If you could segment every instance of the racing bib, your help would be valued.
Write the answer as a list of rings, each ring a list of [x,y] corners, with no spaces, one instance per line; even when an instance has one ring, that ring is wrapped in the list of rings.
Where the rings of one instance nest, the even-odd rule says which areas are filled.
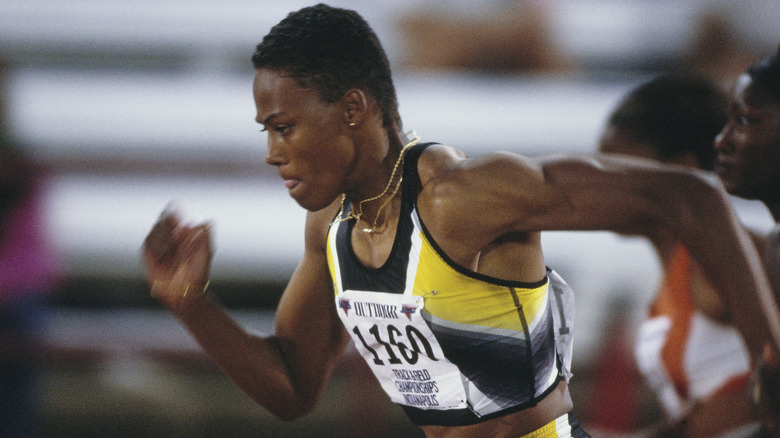
[[[458,409],[467,407],[464,384],[458,368],[444,357],[441,347],[420,314],[425,305],[423,297],[389,293],[348,290],[336,296],[336,303],[340,317],[355,343],[357,349],[368,364],[393,402],[421,409]]]

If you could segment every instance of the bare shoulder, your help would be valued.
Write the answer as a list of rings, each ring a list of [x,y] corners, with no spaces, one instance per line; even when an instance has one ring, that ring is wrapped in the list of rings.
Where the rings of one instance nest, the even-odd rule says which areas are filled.
[[[418,163],[418,171],[423,188],[427,187],[430,192],[437,193],[446,188],[457,187],[457,191],[473,189],[481,192],[485,188],[483,184],[494,186],[504,183],[521,183],[520,188],[543,180],[543,172],[540,163],[533,159],[514,152],[500,151],[493,152],[475,157],[470,157],[460,150],[446,145],[432,145],[421,156]],[[436,187],[440,190],[431,190]]]
[[[439,203],[443,202],[454,203],[453,208],[459,210],[462,202],[472,203],[476,199],[488,200],[498,196],[508,202],[507,195],[516,203],[523,204],[526,197],[539,194],[539,188],[544,180],[543,169],[536,160],[513,152],[498,151],[471,158],[461,151],[445,145],[435,145],[426,150],[419,160],[418,169],[423,189],[422,196],[428,201]]]
[[[417,204],[420,215],[428,228],[441,244],[446,246],[446,242],[456,242],[460,246],[465,245],[472,249],[481,249],[507,233],[529,230],[522,223],[526,215],[540,204],[542,172],[534,160],[512,152],[497,152],[470,158],[456,149],[445,146],[436,146],[428,149],[420,158],[418,166],[422,187]]]
[[[425,186],[428,182],[453,170],[464,160],[468,158],[464,152],[449,146],[441,144],[434,144],[427,148],[418,161],[418,172],[422,185]]]

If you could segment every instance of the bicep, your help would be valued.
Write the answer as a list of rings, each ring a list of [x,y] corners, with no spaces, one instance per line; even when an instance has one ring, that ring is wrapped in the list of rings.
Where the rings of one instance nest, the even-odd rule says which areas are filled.
[[[761,247],[765,269],[771,283],[774,293],[775,298],[780,304],[780,227],[776,227],[773,231],[768,234],[765,238],[761,239]]]
[[[610,170],[586,159],[535,160],[514,153],[496,153],[473,159],[463,160],[425,186],[422,196],[428,214],[438,219],[439,229],[448,229],[460,234],[476,233],[481,240],[489,242],[508,233],[553,230],[624,229],[649,226],[657,212],[650,192],[642,191],[648,182],[638,182],[624,170]]]
[[[614,160],[609,157],[579,157],[540,160],[538,164],[541,175],[539,182],[543,209],[535,210],[535,214],[529,218],[527,225],[542,230],[597,230],[628,231],[644,233],[657,228],[664,215],[664,207],[676,204],[669,199],[663,199],[666,194],[674,196],[674,191],[663,188],[677,178],[680,185],[686,178],[679,178],[672,172],[661,172],[661,168],[639,161],[618,159]]]
[[[340,349],[343,343],[343,327],[335,311],[335,307],[329,272],[317,256],[305,255],[296,269],[287,286],[277,307],[275,331],[277,337],[294,340],[296,344],[305,344],[312,343],[324,347],[332,346]],[[318,338],[311,342],[314,337]]]
[[[555,230],[592,230],[633,231],[645,234],[658,228],[669,214],[668,209],[686,207],[680,195],[686,193],[682,186],[689,185],[696,186],[700,179],[680,170],[658,165],[645,161],[599,156],[565,157],[560,156],[535,160],[514,158],[509,166],[490,166],[504,171],[497,174],[496,184],[503,180],[512,181],[504,196],[507,201],[502,214],[512,218],[511,226],[517,230],[532,231]],[[686,217],[685,211],[675,211],[675,217]]]
[[[277,307],[275,327],[275,334],[296,383],[302,387],[311,387],[316,394],[320,392],[344,350],[348,338],[335,309],[332,285],[326,259],[323,233],[312,233],[311,217],[307,222],[306,248],[302,259],[292,276]],[[318,242],[319,235],[323,235],[323,242]]]

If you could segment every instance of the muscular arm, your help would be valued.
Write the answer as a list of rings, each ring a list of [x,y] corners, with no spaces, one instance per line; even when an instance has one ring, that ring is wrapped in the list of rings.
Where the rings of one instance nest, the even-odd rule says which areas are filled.
[[[178,228],[174,218],[164,218],[155,227],[145,243],[145,256],[150,283],[169,285],[155,292],[162,302],[168,306],[195,338],[204,350],[233,381],[256,402],[281,419],[294,419],[311,411],[324,390],[326,383],[346,344],[346,336],[334,308],[330,277],[326,265],[324,227],[321,213],[310,213],[307,219],[306,246],[303,258],[292,277],[278,306],[274,336],[264,337],[249,333],[242,327],[218,304],[206,296],[181,296],[177,281],[169,282],[160,280],[171,276],[188,277],[195,283],[207,276],[209,252],[207,230],[196,228],[173,232]],[[174,269],[163,269],[165,254],[173,258]],[[159,232],[167,219],[171,232]]]
[[[780,303],[780,225],[776,225],[774,229],[764,238],[758,246],[762,251],[766,271],[774,291],[777,302]]]
[[[732,320],[741,333],[754,356],[758,355],[767,341],[780,350],[780,321],[770,288],[755,248],[730,206],[725,192],[715,180],[681,169],[617,157],[562,157],[534,160],[511,153],[499,153],[473,159],[464,159],[442,154],[443,164],[427,182],[421,195],[422,203],[438,229],[449,230],[440,235],[445,242],[459,242],[453,248],[481,248],[509,233],[549,230],[595,230],[630,231],[647,235],[661,227],[673,234],[687,246],[728,306]],[[468,226],[479,220],[479,230]]]
[[[551,161],[542,165],[546,183],[569,193],[568,199],[575,220],[588,226],[591,220],[597,227],[605,216],[610,216],[603,225],[614,230],[630,228],[646,234],[657,225],[673,234],[686,246],[691,254],[699,263],[727,306],[731,320],[740,332],[754,357],[760,356],[766,343],[771,342],[775,349],[780,348],[780,314],[754,244],[736,216],[720,183],[715,179],[680,169],[643,164],[621,159],[609,159],[605,157],[581,161]]]

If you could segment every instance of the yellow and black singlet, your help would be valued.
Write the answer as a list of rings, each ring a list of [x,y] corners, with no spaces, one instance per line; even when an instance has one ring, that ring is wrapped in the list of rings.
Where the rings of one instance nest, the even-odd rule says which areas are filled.
[[[562,377],[562,358],[556,350],[556,311],[549,275],[537,283],[507,281],[473,272],[456,264],[445,255],[430,236],[416,210],[416,200],[421,187],[417,169],[418,157],[431,144],[422,144],[410,149],[404,160],[401,214],[392,251],[385,264],[377,269],[365,267],[355,256],[349,240],[355,220],[334,223],[329,231],[327,251],[329,268],[334,285],[337,310],[358,350],[368,363],[392,401],[399,404],[416,425],[469,425],[534,406],[554,388]],[[351,207],[348,202],[342,214],[346,215]]]

